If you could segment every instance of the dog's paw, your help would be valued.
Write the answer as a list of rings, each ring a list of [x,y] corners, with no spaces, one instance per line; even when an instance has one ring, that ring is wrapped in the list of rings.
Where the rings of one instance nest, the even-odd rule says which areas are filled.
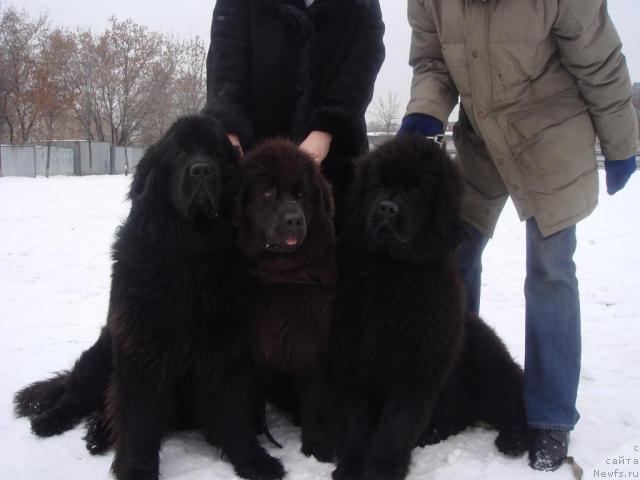
[[[439,443],[447,438],[449,436],[441,429],[437,428],[433,428],[428,430],[423,433],[418,442],[418,447],[424,447],[430,445],[434,445]]]
[[[404,456],[400,457],[381,460],[383,459],[370,460],[365,467],[363,476],[363,480],[403,480],[407,474],[409,462]]]
[[[95,412],[90,415],[86,422],[85,427],[86,432],[83,438],[87,449],[92,455],[96,455],[104,453],[110,448],[112,444],[110,432],[105,418],[102,412]]]
[[[321,462],[326,463],[332,463],[334,456],[332,451],[326,443],[321,441],[306,441],[302,443],[301,451],[304,455],[308,457],[312,456]]]
[[[358,480],[362,478],[363,462],[359,457],[348,457],[339,461],[336,469],[333,471],[332,476],[333,480]]]
[[[241,477],[250,480],[279,480],[283,478],[285,474],[284,468],[281,462],[275,458],[270,456],[266,452],[262,452],[261,454],[241,464],[235,466],[236,473]]]
[[[116,467],[115,464],[112,468],[113,476],[118,480],[159,480],[159,468],[155,465],[151,465],[148,467],[142,466]]]
[[[530,442],[530,435],[527,429],[519,427],[509,428],[501,430],[496,439],[495,444],[499,451],[505,455],[512,457],[517,457],[523,454],[529,450]]]
[[[36,416],[31,419],[31,429],[34,434],[40,437],[49,437],[61,434],[72,429],[80,422],[81,418],[73,414],[67,412],[63,409],[54,408]]]

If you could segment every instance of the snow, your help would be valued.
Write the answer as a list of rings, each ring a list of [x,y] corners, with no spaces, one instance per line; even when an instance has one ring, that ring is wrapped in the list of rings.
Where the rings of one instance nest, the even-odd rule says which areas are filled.
[[[81,427],[52,439],[38,439],[29,432],[28,422],[12,416],[12,395],[20,387],[72,365],[73,360],[95,340],[106,313],[110,273],[109,251],[115,227],[125,218],[129,206],[124,196],[130,179],[121,175],[96,177],[0,178],[0,353],[0,479],[35,479],[66,480],[107,478],[112,455],[93,457],[84,449]],[[577,261],[582,295],[583,325],[583,371],[578,405],[583,417],[572,436],[570,452],[584,468],[588,479],[599,463],[613,473],[614,465],[606,464],[605,458],[622,448],[630,456],[640,457],[631,445],[640,444],[640,374],[640,301],[637,278],[640,267],[640,179],[634,178],[626,189],[612,198],[603,193],[598,211],[579,225]],[[508,205],[485,255],[482,313],[487,322],[494,325],[516,358],[522,363],[524,340],[524,224],[519,223],[513,206]],[[553,474],[533,472],[527,465],[527,458],[509,459],[499,454],[493,444],[496,432],[473,428],[438,445],[415,450],[410,479],[573,479],[570,467],[566,466]],[[164,444],[161,456],[162,478],[174,480],[234,479],[232,468],[196,433],[172,435]],[[284,420],[271,413],[272,433],[285,447],[281,450],[264,443],[274,456],[282,459],[291,479],[328,479],[333,468],[304,457],[299,451],[298,431]]]

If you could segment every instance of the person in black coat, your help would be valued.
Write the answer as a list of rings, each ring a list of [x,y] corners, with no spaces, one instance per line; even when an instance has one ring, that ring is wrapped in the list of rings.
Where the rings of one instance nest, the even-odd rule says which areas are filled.
[[[368,150],[365,117],[365,112],[372,98],[375,81],[385,56],[383,40],[384,25],[378,0],[218,0],[214,8],[211,41],[207,62],[207,101],[204,112],[219,118],[236,147],[247,149],[266,138],[281,137],[293,139],[322,166],[324,172],[333,185],[338,207],[353,175],[350,159]]]

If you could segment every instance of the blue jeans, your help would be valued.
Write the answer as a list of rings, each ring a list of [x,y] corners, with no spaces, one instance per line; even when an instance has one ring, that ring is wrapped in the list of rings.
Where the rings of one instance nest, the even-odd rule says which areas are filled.
[[[573,256],[576,246],[576,227],[572,226],[547,238],[543,237],[534,219],[529,219],[526,223],[527,251],[527,271],[525,284],[526,316],[524,395],[528,423],[531,428],[571,431],[580,417],[575,407],[580,373],[581,346],[579,293]],[[460,246],[459,255],[460,269],[467,295],[467,308],[475,313],[479,312],[482,268],[481,257],[489,238],[472,226],[467,225],[468,239]]]

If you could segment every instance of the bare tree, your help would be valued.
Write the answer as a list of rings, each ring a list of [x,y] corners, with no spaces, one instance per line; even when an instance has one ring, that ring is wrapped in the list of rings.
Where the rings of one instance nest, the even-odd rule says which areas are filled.
[[[59,121],[67,112],[72,101],[73,92],[67,88],[65,75],[69,68],[70,58],[75,48],[75,43],[71,34],[57,29],[44,37],[36,70],[36,96],[47,144],[46,177],[49,173],[51,149],[51,143],[56,134],[56,128]]]
[[[9,140],[13,143],[19,133],[20,140],[24,142],[28,141],[33,127],[40,113],[40,108],[37,87],[37,76],[39,50],[43,37],[47,32],[47,18],[43,15],[33,21],[25,11],[19,11],[9,6],[2,14],[0,21],[0,44],[5,51],[2,55],[4,66],[6,70],[6,110],[3,116],[9,129]]]
[[[8,75],[7,76],[8,68],[8,61],[7,50],[4,46],[3,35],[0,31],[0,142],[5,139],[5,132],[8,126],[8,103],[10,91]]]
[[[5,7],[4,2],[0,1],[0,143],[5,140],[5,135],[8,125],[8,99],[10,91],[9,85],[8,70],[9,61],[8,56],[8,52],[5,40],[6,35],[5,28],[4,15]]]
[[[390,91],[383,97],[378,97],[373,106],[373,113],[375,120],[374,126],[381,132],[387,135],[392,135],[397,131],[400,121],[400,102],[398,96]]]
[[[206,101],[206,63],[207,51],[204,42],[198,37],[185,43],[182,59],[178,68],[175,88],[175,99],[178,115],[194,114],[198,112],[203,108]]]
[[[148,110],[144,120],[140,125],[139,131],[135,138],[139,142],[146,144],[154,143],[166,130],[179,114],[176,110],[176,93],[179,88],[176,84],[180,69],[185,57],[186,43],[172,38],[162,37],[162,44],[163,54],[153,76],[149,78],[149,85],[147,93]]]
[[[177,63],[176,46],[161,35],[129,20],[121,21],[111,18],[109,29],[99,38],[96,51],[100,60],[98,71],[98,98],[109,129],[112,144],[126,146],[137,138],[145,121],[159,100],[169,95]]]
[[[73,35],[73,45],[64,79],[71,101],[69,106],[71,115],[85,139],[90,142],[97,139],[104,141],[104,130],[101,125],[103,121],[98,100],[97,75],[99,60],[96,50],[96,41],[93,34],[87,30],[77,30]]]
[[[200,38],[184,41],[168,37],[129,20],[121,21],[111,17],[107,30],[97,35],[86,29],[79,29],[73,32],[49,29],[46,17],[31,18],[25,12],[9,7],[5,8],[0,0],[0,139],[7,139],[11,142],[37,140],[50,142],[61,135],[81,137],[90,141],[106,141],[122,146],[138,143],[149,144],[157,140],[177,116],[199,112],[206,100],[206,46]],[[89,144],[90,162],[92,149]]]

